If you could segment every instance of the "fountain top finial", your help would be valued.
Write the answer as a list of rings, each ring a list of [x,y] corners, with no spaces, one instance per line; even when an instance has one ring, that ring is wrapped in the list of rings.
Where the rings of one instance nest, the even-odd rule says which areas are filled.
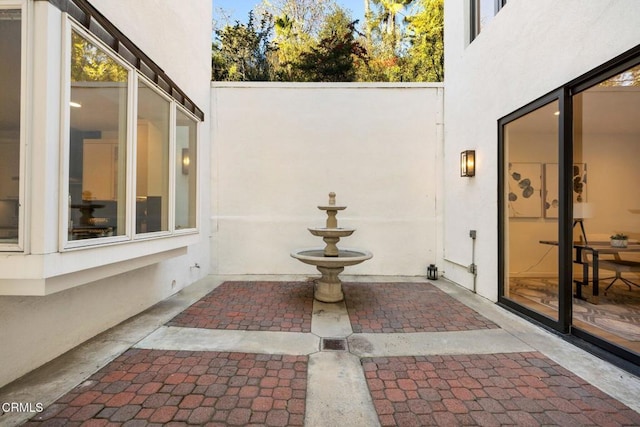
[[[334,192],[330,192],[329,195],[329,200],[327,204],[325,205],[319,205],[318,207],[319,209],[327,211],[327,213],[331,212],[335,212],[346,209],[346,206],[340,206],[336,205],[336,193]]]
[[[336,199],[335,201],[336,196],[335,192],[330,192],[329,195],[329,205],[333,205],[332,206],[336,204]]]

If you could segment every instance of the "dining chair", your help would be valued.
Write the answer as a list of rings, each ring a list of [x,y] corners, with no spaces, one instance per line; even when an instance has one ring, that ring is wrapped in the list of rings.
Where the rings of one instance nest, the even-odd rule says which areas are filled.
[[[615,259],[608,259],[600,260],[598,264],[599,268],[615,272],[614,280],[604,289],[604,295],[614,285],[616,281],[620,280],[628,286],[630,291],[633,286],[640,287],[640,284],[634,282],[622,276],[622,273],[640,273],[640,261],[626,260],[621,258],[616,254]]]

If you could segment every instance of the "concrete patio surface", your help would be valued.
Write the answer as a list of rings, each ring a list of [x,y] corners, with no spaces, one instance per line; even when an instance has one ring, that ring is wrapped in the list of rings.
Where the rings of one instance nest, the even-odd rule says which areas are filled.
[[[250,425],[363,426],[390,425],[640,425],[640,379],[584,351],[480,297],[445,280],[428,282],[424,278],[344,276],[345,302],[330,304],[313,301],[311,281],[298,277],[218,277],[210,276],[137,316],[117,326],[0,390],[0,402],[29,404],[42,411],[6,411],[0,417],[0,425]]]

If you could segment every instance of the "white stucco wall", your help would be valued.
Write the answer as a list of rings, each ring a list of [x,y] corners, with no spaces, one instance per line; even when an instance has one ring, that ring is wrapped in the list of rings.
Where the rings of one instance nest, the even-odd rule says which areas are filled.
[[[445,113],[445,124],[444,185],[446,189],[444,213],[444,257],[451,262],[444,265],[448,277],[468,288],[473,287],[473,276],[460,266],[471,263],[471,244],[468,235],[469,229],[477,229],[476,260],[478,267],[477,292],[493,300],[497,300],[498,259],[497,222],[497,120],[504,116],[637,45],[640,40],[640,2],[633,0],[568,0],[559,2],[552,0],[511,0],[472,43],[468,43],[469,2],[445,2]],[[475,149],[477,157],[477,175],[471,179],[460,178],[457,169],[459,154],[464,149]]]
[[[338,226],[357,228],[354,234],[341,240],[338,247],[359,247],[373,251],[373,259],[345,270],[345,274],[410,275],[425,275],[427,264],[439,261],[440,195],[442,151],[442,85],[294,84],[256,83],[252,84],[214,83],[212,113],[213,121],[214,169],[212,233],[213,272],[220,274],[318,274],[314,267],[303,264],[288,255],[295,248],[325,246],[321,238],[312,236],[306,228],[324,226],[327,215],[316,206],[327,203],[330,190],[337,194],[337,203],[348,207],[338,215]]]
[[[200,205],[202,237],[199,243],[188,247],[185,255],[121,274],[113,267],[111,277],[50,295],[34,297],[0,296],[0,387],[94,336],[162,300],[207,274],[209,267],[209,191],[205,191],[210,175],[209,161],[202,161],[200,165],[201,193]],[[91,0],[92,4],[162,68],[206,114],[205,122],[201,124],[201,159],[209,159],[209,139],[211,2],[207,0],[193,0],[178,3],[168,0]],[[44,118],[48,124],[35,133],[36,142],[46,144],[46,148],[33,151],[28,172],[33,175],[29,182],[44,182],[49,188],[31,187],[31,235],[37,238],[46,233],[45,246],[31,245],[31,253],[48,253],[57,249],[57,231],[59,160],[59,114]],[[45,58],[44,52],[51,56],[45,65],[50,68],[33,70],[38,81],[33,91],[46,90],[47,96],[37,95],[38,102],[46,103],[53,109],[59,108],[59,51],[61,13],[47,2],[35,2],[30,5],[39,8],[38,16],[45,19],[30,28],[48,32],[50,49],[36,41],[36,50],[28,52],[36,58]],[[135,247],[124,244],[118,249],[136,258]],[[197,262],[201,268],[191,268]],[[37,215],[48,211],[51,215]]]

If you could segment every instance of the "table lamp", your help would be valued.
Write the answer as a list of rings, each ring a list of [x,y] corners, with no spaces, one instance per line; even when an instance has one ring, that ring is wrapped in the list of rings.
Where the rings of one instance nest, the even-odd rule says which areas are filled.
[[[573,229],[578,223],[580,226],[582,238],[585,244],[588,244],[583,221],[584,219],[593,217],[593,205],[589,203],[583,202],[585,203],[573,203],[573,219],[574,217],[573,225]]]

